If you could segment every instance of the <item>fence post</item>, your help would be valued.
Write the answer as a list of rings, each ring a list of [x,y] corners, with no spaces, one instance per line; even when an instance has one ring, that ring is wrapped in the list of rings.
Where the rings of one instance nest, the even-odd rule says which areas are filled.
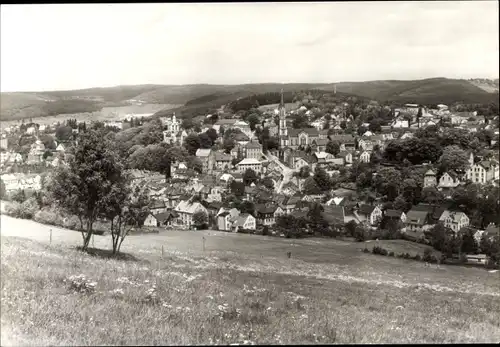
[[[52,242],[52,229],[50,229],[49,236],[49,244],[53,243]]]
[[[93,248],[95,248],[94,239],[94,234],[92,234],[92,244]]]
[[[203,235],[202,239],[203,237],[203,252],[205,252],[205,238]]]
[[[164,246],[162,244],[161,254],[163,260],[164,258]]]

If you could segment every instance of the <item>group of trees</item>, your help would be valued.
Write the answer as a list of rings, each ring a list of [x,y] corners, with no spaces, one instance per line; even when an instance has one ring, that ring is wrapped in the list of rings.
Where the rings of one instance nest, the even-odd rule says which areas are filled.
[[[52,199],[60,208],[78,217],[82,226],[82,249],[87,250],[94,231],[94,224],[98,218],[104,218],[111,222],[111,230],[113,254],[119,252],[122,243],[132,227],[139,225],[141,218],[145,217],[149,202],[146,193],[138,187],[132,189],[130,177],[121,161],[112,141],[99,130],[91,130],[81,135],[78,144],[74,150],[74,156],[68,161],[68,165],[57,168],[47,188]]]

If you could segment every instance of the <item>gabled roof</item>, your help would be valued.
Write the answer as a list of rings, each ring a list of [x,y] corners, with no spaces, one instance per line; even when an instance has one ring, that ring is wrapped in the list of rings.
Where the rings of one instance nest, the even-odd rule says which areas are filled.
[[[290,137],[298,137],[300,133],[304,132],[310,136],[317,137],[319,136],[319,131],[315,128],[311,128],[293,129],[293,128],[288,130],[288,133]]]
[[[160,200],[152,200],[149,207],[151,209],[165,208],[166,207],[164,201]]]
[[[242,213],[244,214],[240,214],[236,219],[233,225],[235,226],[242,227],[244,226],[244,224],[251,215],[247,213]]]
[[[239,165],[253,165],[260,164],[262,163],[258,160],[254,158],[246,158],[244,159],[238,163],[236,164]]]
[[[244,147],[248,149],[261,149],[262,147],[260,143],[256,141],[251,141],[247,143]]]
[[[153,216],[157,221],[161,223],[170,219],[171,218],[177,218],[178,216],[178,214],[174,211],[170,211],[172,210],[164,212],[154,215]]]
[[[375,207],[375,206],[368,205],[366,204],[362,204],[359,209],[358,212],[364,214],[370,214],[374,211]]]
[[[275,212],[278,207],[277,205],[271,204],[259,204],[255,206],[255,211],[261,214],[270,214]]]
[[[353,136],[351,135],[347,135],[343,134],[341,135],[330,135],[330,139],[333,141],[337,141],[342,144],[343,143],[347,143],[352,144],[350,143],[355,143],[355,140]]]
[[[397,210],[389,209],[385,211],[385,216],[388,217],[395,217],[400,218],[403,213],[403,211]]]
[[[461,217],[466,216],[465,213],[461,212],[457,212],[446,210],[441,214],[439,220],[446,220],[447,218],[451,218],[454,223],[458,223]]]
[[[215,152],[215,161],[230,161],[232,160],[232,156],[229,154],[227,154],[219,152]]]
[[[327,138],[320,138],[318,139],[313,141],[313,144],[316,144],[318,146],[326,146],[329,141]]]
[[[412,208],[407,214],[407,223],[415,224],[419,225],[423,225],[425,224],[428,213],[427,211],[423,211],[415,210]]]
[[[345,215],[345,211],[343,206],[338,206],[326,205],[328,206],[323,206],[324,210],[321,214],[324,218],[329,224],[336,223],[343,223],[344,221]]]
[[[429,169],[425,174],[425,176],[434,176],[437,174],[431,169]]]

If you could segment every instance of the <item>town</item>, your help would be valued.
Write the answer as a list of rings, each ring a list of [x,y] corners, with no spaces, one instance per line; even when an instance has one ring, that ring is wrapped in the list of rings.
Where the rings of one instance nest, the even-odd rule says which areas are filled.
[[[162,112],[147,118],[128,117],[122,121],[93,122],[89,124],[73,119],[62,124],[42,125],[25,122],[4,128],[1,135],[2,198],[43,210],[46,185],[54,171],[65,166],[78,144],[79,137],[90,129],[99,129],[111,135],[131,175],[131,186],[142,188],[148,199],[147,211],[134,223],[159,230],[176,229],[188,230],[205,229],[293,238],[312,236],[331,237],[351,237],[358,241],[381,239],[402,239],[431,245],[451,258],[461,255],[462,262],[499,264],[498,249],[493,246],[500,236],[499,173],[498,139],[499,135],[498,106],[481,107],[413,104],[384,105],[334,91],[291,91],[258,95],[233,101],[208,114],[180,118],[173,112]],[[259,99],[269,105],[259,105]]]

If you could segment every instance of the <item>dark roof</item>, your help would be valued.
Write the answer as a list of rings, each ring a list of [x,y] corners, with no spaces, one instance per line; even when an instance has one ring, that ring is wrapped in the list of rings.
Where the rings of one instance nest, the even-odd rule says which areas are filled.
[[[396,217],[400,218],[403,212],[398,210],[393,210],[389,209],[385,211],[385,216],[388,217]]]
[[[364,214],[371,214],[375,208],[375,207],[370,205],[364,204],[362,204],[359,209],[358,212]]]
[[[420,225],[424,225],[426,221],[427,217],[429,213],[426,211],[419,210],[415,210],[412,208],[413,209],[409,211],[407,215],[407,223],[410,223]]]
[[[310,136],[317,137],[319,136],[319,131],[315,128],[304,128],[300,129],[289,129],[288,132],[289,136],[292,137],[298,137],[299,134],[303,132],[304,132]]]
[[[324,206],[324,211],[321,213],[324,218],[329,224],[338,223],[344,223],[345,211],[343,206],[333,206],[329,205],[331,206]]]
[[[166,207],[164,201],[160,200],[152,200],[149,206],[150,209],[164,208]]]
[[[331,135],[329,136],[332,141],[337,141],[340,143],[355,143],[355,140],[353,136],[352,135],[348,135],[342,134],[344,135]]]
[[[171,218],[177,218],[178,216],[178,214],[174,211],[167,211],[154,215],[153,215],[157,221],[161,223],[162,222],[166,221]]]
[[[262,214],[270,214],[275,212],[278,206],[273,204],[259,204],[255,206],[255,211]]]
[[[255,141],[251,141],[247,143],[244,147],[248,149],[261,149],[262,147],[259,142]]]
[[[313,144],[315,144],[319,146],[323,146],[328,145],[326,144],[330,141],[329,140],[324,138],[320,138],[320,139],[315,140],[314,139]]]
[[[224,217],[231,214],[229,213],[231,212],[226,211],[221,213],[217,216],[220,217]]]

